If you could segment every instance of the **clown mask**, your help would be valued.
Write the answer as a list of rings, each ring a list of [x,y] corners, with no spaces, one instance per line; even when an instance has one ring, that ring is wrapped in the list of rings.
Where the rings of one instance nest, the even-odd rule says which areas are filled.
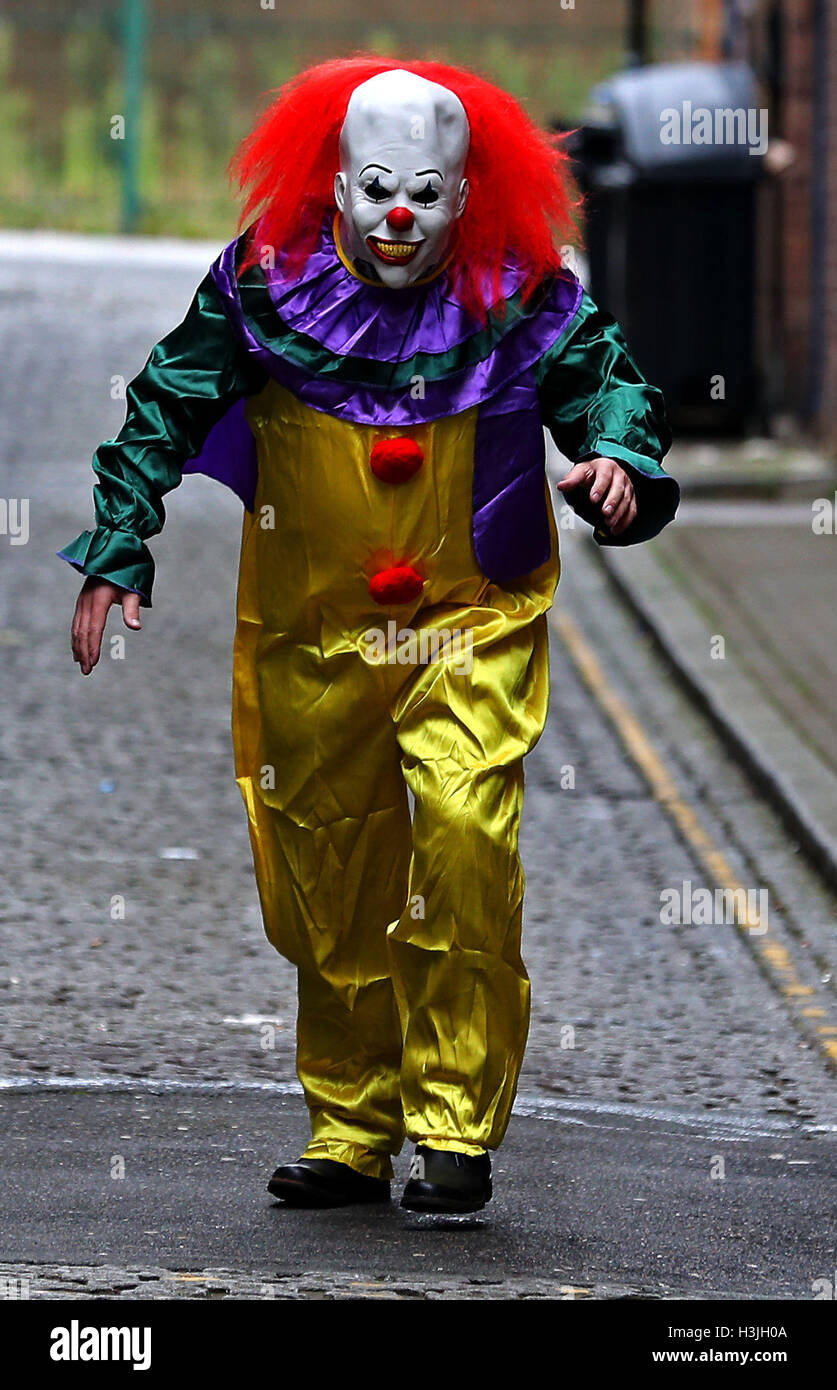
[[[340,236],[344,251],[359,272],[392,288],[405,288],[433,272],[443,261],[451,243],[455,221],[463,214],[469,188],[463,174],[469,141],[468,120],[460,100],[450,90],[406,70],[391,70],[373,77],[356,88],[350,99],[340,137],[340,170],[335,177],[335,198],[340,214]]]

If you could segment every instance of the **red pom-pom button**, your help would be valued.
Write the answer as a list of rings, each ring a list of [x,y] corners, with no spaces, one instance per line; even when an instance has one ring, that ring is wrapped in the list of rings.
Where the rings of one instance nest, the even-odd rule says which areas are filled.
[[[424,457],[421,447],[413,440],[406,436],[379,440],[373,447],[370,457],[370,466],[374,475],[383,482],[391,484],[401,484],[412,478],[422,465]]]
[[[424,585],[424,579],[412,566],[404,565],[383,570],[374,575],[369,583],[369,593],[376,603],[383,605],[395,605],[408,603],[420,595]]]

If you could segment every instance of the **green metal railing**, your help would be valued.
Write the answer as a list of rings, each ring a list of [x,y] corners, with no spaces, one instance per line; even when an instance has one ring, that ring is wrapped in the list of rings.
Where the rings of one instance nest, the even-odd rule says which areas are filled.
[[[140,216],[139,166],[142,123],[142,105],[145,49],[147,29],[147,15],[146,0],[123,0],[122,33],[125,97],[125,121],[122,184],[122,208],[121,223],[123,232],[134,232],[137,228]]]

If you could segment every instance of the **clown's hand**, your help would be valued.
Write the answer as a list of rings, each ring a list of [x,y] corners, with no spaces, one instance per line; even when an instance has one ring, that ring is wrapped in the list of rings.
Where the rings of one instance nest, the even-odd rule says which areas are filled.
[[[604,457],[595,457],[575,464],[567,475],[556,486],[565,496],[568,503],[589,523],[606,530],[616,536],[628,528],[638,514],[633,485],[627,473],[615,460]]]
[[[74,661],[79,664],[84,675],[89,675],[99,659],[102,638],[109,609],[114,604],[121,605],[125,626],[132,630],[139,630],[141,626],[139,615],[140,596],[135,592],[121,588],[101,578],[88,577],[83,586],[76,605],[72,628],[72,649]]]

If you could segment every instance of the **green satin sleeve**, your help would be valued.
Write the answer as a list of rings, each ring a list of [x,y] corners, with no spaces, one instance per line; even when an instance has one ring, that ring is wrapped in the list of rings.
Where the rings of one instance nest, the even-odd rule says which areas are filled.
[[[598,308],[586,290],[573,323],[538,363],[538,384],[542,418],[561,452],[574,462],[598,455],[616,459],[624,467],[634,486],[638,516],[619,536],[613,537],[597,527],[593,535],[599,544],[624,545],[651,539],[674,517],[680,497],[679,485],[660,465],[672,442],[662,393],[645,380],[629,353],[620,326],[611,316]],[[594,523],[599,518],[582,496],[566,495],[581,516]]]
[[[198,289],[183,322],[155,346],[145,366],[128,387],[126,420],[117,437],[99,446],[92,463],[99,482],[94,490],[96,528],[79,536],[58,554],[85,574],[101,577],[141,595],[141,606],[150,606],[155,564],[145,541],[162,529],[166,517],[162,497],[181,483],[184,464],[199,453],[212,427],[240,397],[261,389],[267,379],[262,369],[252,362],[233,334],[212,279],[208,274]]]

